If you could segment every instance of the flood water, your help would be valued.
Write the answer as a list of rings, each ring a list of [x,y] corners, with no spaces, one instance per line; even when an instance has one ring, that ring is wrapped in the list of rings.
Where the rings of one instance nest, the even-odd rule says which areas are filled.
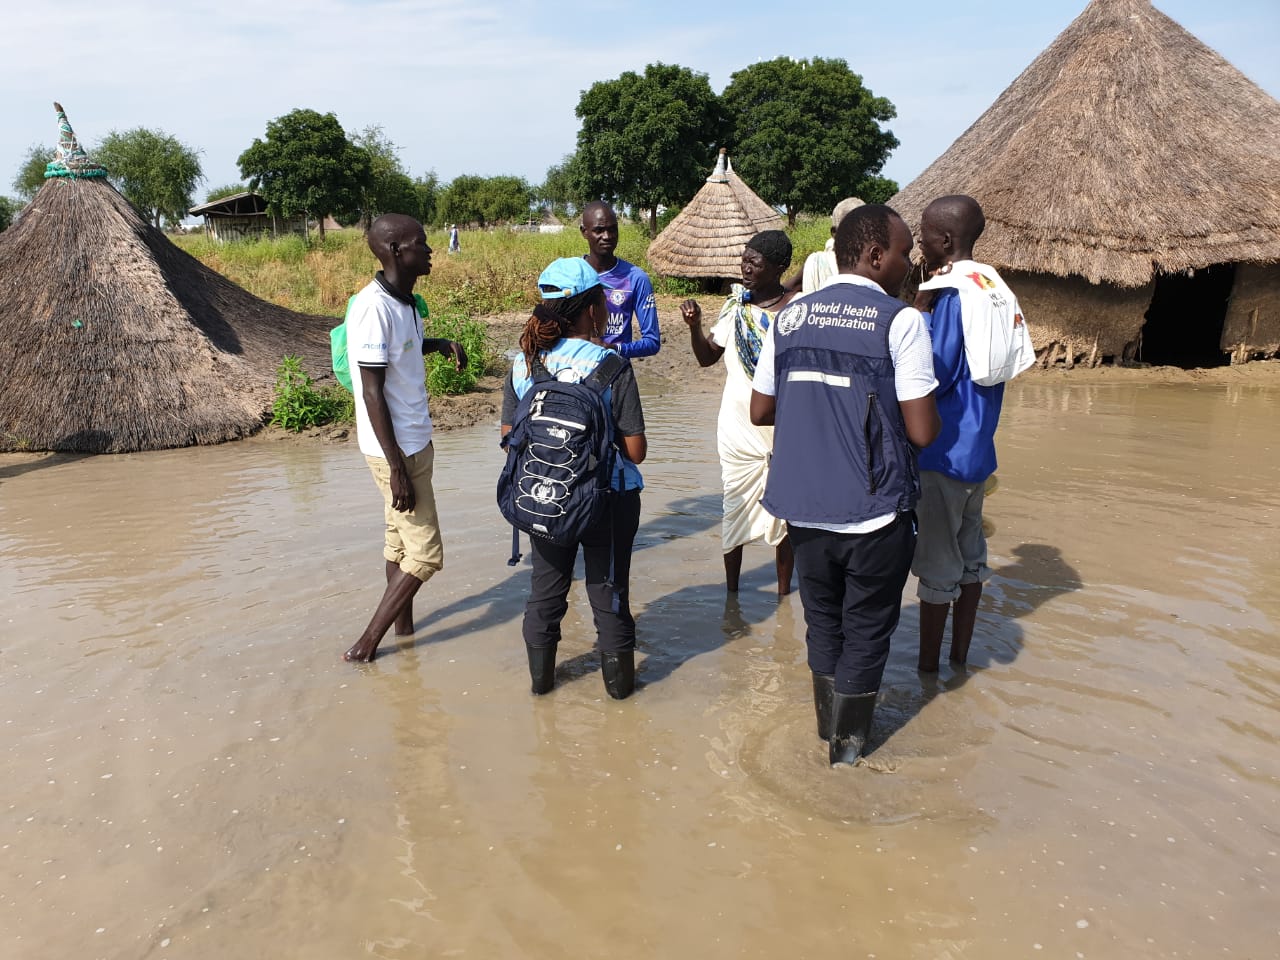
[[[387,638],[372,666],[340,661],[382,591],[380,501],[356,446],[259,442],[118,457],[0,458],[0,730],[0,956],[7,958],[703,957],[756,958],[1274,957],[1280,952],[1280,393],[1260,387],[1027,383],[1010,385],[1001,432],[999,486],[987,503],[992,567],[967,672],[915,673],[915,583],[909,583],[866,766],[831,771],[815,735],[799,596],[775,600],[771,549],[748,547],[741,597],[727,600],[721,578],[715,394],[646,398],[651,453],[631,586],[643,659],[638,694],[621,704],[604,697],[580,585],[565,623],[558,687],[546,698],[531,697],[519,628],[528,567],[507,567],[510,537],[492,502],[499,459],[492,427],[437,436],[437,490],[446,541],[446,569],[419,593],[415,638]]]

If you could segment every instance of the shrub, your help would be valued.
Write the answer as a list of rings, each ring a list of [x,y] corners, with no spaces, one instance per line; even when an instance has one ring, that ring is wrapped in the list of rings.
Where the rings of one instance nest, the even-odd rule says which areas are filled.
[[[322,390],[315,389],[313,379],[302,369],[300,359],[295,356],[285,356],[278,367],[271,423],[294,432],[331,422],[337,419],[343,405],[332,389]]]
[[[475,386],[476,381],[488,371],[494,360],[494,348],[485,325],[458,312],[445,310],[438,315],[432,315],[424,326],[424,337],[445,338],[459,342],[467,352],[468,363],[462,371],[457,370],[451,360],[436,353],[425,356],[427,391],[438,395],[463,393]]]

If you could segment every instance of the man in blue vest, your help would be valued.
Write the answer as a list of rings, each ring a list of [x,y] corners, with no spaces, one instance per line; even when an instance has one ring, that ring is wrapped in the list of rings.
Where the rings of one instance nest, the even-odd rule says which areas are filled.
[[[849,212],[837,230],[834,250],[839,271],[814,294],[798,299],[781,312],[765,338],[753,383],[751,418],[756,425],[775,425],[773,460],[762,504],[768,512],[788,522],[807,627],[806,638],[820,738],[828,741],[830,764],[856,764],[869,737],[875,703],[916,542],[914,510],[920,490],[916,453],[939,433],[931,341],[921,313],[895,299],[910,269],[911,233],[900,216],[886,205],[867,205]]]

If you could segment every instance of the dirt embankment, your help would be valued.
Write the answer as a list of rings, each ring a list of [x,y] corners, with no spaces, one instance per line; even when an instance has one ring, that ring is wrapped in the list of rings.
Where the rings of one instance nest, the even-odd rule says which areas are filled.
[[[1187,370],[1175,367],[1128,366],[1067,369],[1061,365],[1045,370],[1036,366],[1022,375],[1028,382],[1059,382],[1072,384],[1129,383],[1135,382],[1170,383],[1233,384],[1280,387],[1280,361],[1262,361],[1233,366]],[[686,392],[720,391],[724,377],[719,365],[701,369],[691,351],[686,327],[680,315],[677,298],[664,298],[658,303],[663,345],[658,355],[636,361],[637,377],[643,387],[660,391],[677,388]],[[502,375],[484,377],[473,391],[464,395],[431,397],[431,409],[434,426],[442,431],[486,423],[496,424],[500,415]],[[522,313],[508,313],[485,318],[498,355],[517,349],[519,337],[528,316]],[[273,438],[320,438],[338,442],[354,435],[351,426],[323,427],[296,435],[272,427],[260,435]],[[698,297],[703,309],[703,330],[709,330],[724,300],[717,296]]]

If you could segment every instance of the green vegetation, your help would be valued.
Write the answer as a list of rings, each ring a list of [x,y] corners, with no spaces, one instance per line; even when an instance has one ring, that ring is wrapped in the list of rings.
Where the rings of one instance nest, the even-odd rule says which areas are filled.
[[[496,360],[495,349],[483,323],[458,312],[450,311],[432,315],[425,325],[424,336],[430,338],[443,338],[456,341],[461,344],[467,353],[468,364],[462,371],[457,370],[452,361],[438,354],[425,356],[426,380],[429,393],[435,395],[464,393],[474,387],[477,380],[487,372]]]
[[[341,399],[342,388],[317,390],[311,377],[302,370],[300,358],[294,356],[286,356],[278,367],[271,423],[293,432],[336,421],[350,404]],[[346,419],[354,418],[353,409]]]
[[[22,200],[30,201],[44,184],[44,173],[47,165],[54,156],[54,149],[40,144],[34,144],[28,147],[11,186]]]
[[[578,196],[607,197],[650,212],[649,235],[656,234],[656,206],[687,202],[705,180],[724,126],[721,101],[712,91],[707,76],[684,67],[657,63],[647,66],[643,76],[629,70],[614,80],[596,82],[581,96],[575,113],[582,120],[575,157],[568,165]]]
[[[872,95],[842,59],[794,60],[786,56],[754,64],[734,74],[721,97],[730,121],[733,165],[755,192],[785,209],[792,226],[798,212],[827,213],[845,196],[856,195],[868,202],[880,202],[896,191],[896,184],[877,176],[891,151],[899,145],[896,137],[879,125],[897,115],[890,100]]]
[[[240,183],[229,183],[212,189],[207,192],[205,198],[205,203],[210,203],[231,196],[246,192],[249,188],[245,185]]]
[[[156,227],[160,228],[162,219],[174,223],[183,219],[192,205],[195,185],[204,178],[197,152],[163,131],[139,127],[122,133],[112,130],[93,153],[95,159],[106,167],[111,181],[139,212]]]
[[[437,198],[436,217],[437,225],[446,226],[451,223],[484,225],[524,221],[529,218],[532,190],[526,181],[519,177],[506,175],[487,177],[460,175],[442,189]]]
[[[4,196],[0,196],[0,232],[8,229],[22,205],[18,202]]]
[[[359,221],[366,230],[376,217],[385,213],[401,213],[421,219],[419,197],[414,182],[409,176],[399,158],[399,149],[386,135],[380,125],[372,125],[352,138],[353,143],[367,153],[370,165],[369,178],[361,189]]]
[[[287,217],[303,213],[318,220],[322,240],[324,236],[324,218],[327,214],[351,222],[358,217],[365,191],[371,182],[372,164],[368,151],[350,141],[333,113],[322,113],[307,109],[296,109],[267,123],[266,140],[257,139],[237,158],[241,175],[281,214]]]
[[[369,283],[378,266],[360,230],[329,231],[324,241],[308,244],[299,236],[218,244],[199,234],[173,237],[182,248],[260,298],[302,313],[342,317],[348,297]],[[572,222],[558,235],[505,230],[462,231],[462,253],[449,255],[445,230],[429,230],[428,241],[434,252],[432,273],[417,284],[434,315],[476,317],[531,309],[537,303],[536,278],[549,262],[559,257],[582,255],[586,245]],[[795,249],[794,271],[799,269],[808,253],[821,249],[829,235],[829,217],[799,217],[790,233]],[[648,240],[646,231],[634,222],[622,221],[617,255],[646,269]],[[658,296],[685,297],[697,292],[697,283],[682,278],[652,277]]]

